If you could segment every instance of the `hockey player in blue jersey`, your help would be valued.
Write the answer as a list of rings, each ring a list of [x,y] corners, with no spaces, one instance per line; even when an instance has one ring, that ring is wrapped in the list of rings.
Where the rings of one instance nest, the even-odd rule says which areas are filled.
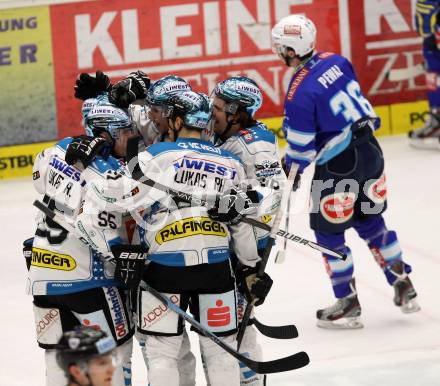
[[[419,307],[416,301],[416,293],[408,276],[412,268],[402,260],[402,252],[395,232],[386,228],[382,213],[386,208],[386,187],[383,154],[372,132],[380,127],[380,122],[371,105],[362,92],[351,64],[346,58],[332,53],[315,51],[316,30],[312,21],[303,15],[290,15],[277,23],[272,30],[272,41],[273,49],[284,63],[295,71],[288,88],[285,100],[283,128],[288,144],[285,157],[285,166],[288,170],[293,162],[298,164],[300,173],[314,160],[316,164],[311,196],[313,206],[310,216],[310,223],[319,243],[344,253],[349,257],[343,261],[324,255],[327,271],[331,280],[335,297],[338,299],[335,305],[317,311],[318,326],[325,328],[359,328],[363,326],[360,319],[361,311],[353,275],[353,261],[350,250],[346,244],[344,234],[347,229],[354,228],[365,242],[384,273],[388,282],[394,289],[394,303],[405,313],[418,311]]]
[[[409,132],[409,140],[411,145],[419,148],[440,149],[440,50],[437,42],[440,25],[439,21],[440,15],[440,1],[434,0],[418,0],[415,7],[415,22],[416,30],[423,39],[423,54],[425,62],[426,74],[426,84],[430,111],[429,116],[424,127]]]

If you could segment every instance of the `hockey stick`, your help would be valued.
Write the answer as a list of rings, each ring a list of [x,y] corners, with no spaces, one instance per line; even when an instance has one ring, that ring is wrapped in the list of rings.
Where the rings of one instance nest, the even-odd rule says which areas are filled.
[[[298,331],[295,325],[270,326],[264,324],[259,321],[255,318],[250,319],[254,324],[260,333],[267,337],[275,339],[292,339],[298,337]]]
[[[285,257],[287,246],[287,240],[288,239],[284,238],[283,243],[283,247],[277,251],[277,253],[275,259],[275,263],[280,264],[281,264],[285,261]],[[286,211],[285,216],[285,228],[288,232],[289,228],[290,208],[290,198],[287,203]]]
[[[284,209],[286,208],[293,186],[297,172],[299,168],[298,164],[293,163],[290,169],[286,184],[284,188],[280,205],[277,210],[274,221],[272,225],[267,244],[261,255],[261,260],[257,275],[261,277],[264,273],[268,260],[272,248],[275,244],[277,232],[279,229]],[[254,307],[256,299],[252,302],[247,303],[246,307],[237,336],[237,346],[239,350],[253,307]]]
[[[255,361],[241,354],[232,347],[227,344],[214,334],[205,328],[188,314],[179,307],[173,303],[167,297],[145,283],[142,283],[141,287],[145,289],[158,299],[162,301],[165,305],[184,319],[202,333],[206,337],[212,340],[230,354],[243,363],[249,368],[259,374],[266,374],[275,373],[293,370],[306,366],[309,362],[308,354],[302,351],[286,357],[270,361],[263,362]]]
[[[148,291],[165,305],[184,319],[198,330],[203,335],[211,340],[248,367],[257,373],[262,374],[267,374],[288,371],[298,369],[307,365],[310,361],[306,352],[302,351],[286,357],[264,362],[255,361],[241,354],[236,350],[224,342],[218,337],[207,329],[179,307],[174,304],[165,296],[144,282],[141,287]],[[57,223],[67,231],[79,238],[82,242],[93,249],[102,258],[114,264],[114,260],[108,257],[99,252],[93,242],[86,237],[83,237],[76,228],[65,221],[62,215],[55,212],[50,209],[38,200],[32,204],[43,212],[49,218]]]
[[[207,206],[210,201],[212,205],[215,201],[215,197],[209,200],[192,195],[193,194],[183,192],[164,185],[145,176],[141,170],[137,161],[137,155],[128,162],[128,165],[132,174],[132,178],[142,183],[147,186],[151,187],[166,193],[178,199],[183,202],[203,206]],[[344,260],[348,257],[345,254],[341,252],[333,250],[283,230],[278,230],[277,235],[286,239],[309,247],[317,250],[324,254]],[[240,220],[248,224],[267,231],[271,231],[271,226],[251,218],[247,218],[245,217]],[[133,160],[136,160],[133,168]]]

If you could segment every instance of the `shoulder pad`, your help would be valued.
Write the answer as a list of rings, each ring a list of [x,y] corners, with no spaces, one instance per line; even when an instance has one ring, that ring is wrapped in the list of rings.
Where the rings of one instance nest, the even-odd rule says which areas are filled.
[[[60,148],[65,151],[70,143],[72,142],[73,138],[71,137],[67,137],[57,142],[55,146],[56,146]]]

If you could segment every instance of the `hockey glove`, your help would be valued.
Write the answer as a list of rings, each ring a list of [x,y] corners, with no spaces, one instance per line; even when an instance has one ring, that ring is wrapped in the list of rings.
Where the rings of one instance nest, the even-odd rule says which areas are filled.
[[[218,197],[214,206],[208,210],[208,214],[211,219],[233,225],[238,223],[245,216],[254,212],[256,207],[258,206],[259,200],[258,192],[254,190],[246,190],[239,186],[235,186],[224,192],[222,196]]]
[[[99,70],[98,70],[95,77],[90,76],[88,73],[81,73],[75,83],[74,90],[74,94],[75,98],[83,100],[90,98],[95,98],[99,94],[103,92],[107,92],[111,90],[111,85],[109,77]]]
[[[110,102],[111,102],[122,108],[126,108],[137,99],[144,99],[148,90],[150,86],[150,80],[146,74],[140,71],[130,73],[128,77],[116,83],[111,89],[109,97]]]
[[[439,51],[437,44],[436,37],[435,35],[431,35],[423,39],[423,46],[424,50],[435,53],[435,52]]]
[[[283,169],[287,177],[289,174],[291,165],[291,161],[290,163],[286,163],[286,156],[283,156],[281,160],[282,166]],[[300,188],[301,184],[301,174],[297,173],[295,176],[295,179],[292,187],[292,191],[295,191]]]
[[[236,276],[241,288],[244,293],[246,300],[250,303],[254,303],[255,306],[258,306],[264,303],[265,299],[269,292],[272,286],[273,281],[267,273],[263,273],[261,277],[257,275],[259,264],[255,267],[242,266],[237,269]]]
[[[23,243],[23,255],[26,261],[27,270],[29,271],[30,269],[32,257],[32,249],[34,238],[32,237],[33,238],[26,239]]]
[[[108,141],[101,137],[92,137],[84,135],[80,135],[82,136],[75,137],[72,142],[68,145],[65,156],[65,160],[69,165],[73,165],[78,161],[82,162],[84,168],[87,168],[97,155],[101,155],[105,159],[107,159],[110,153],[112,146]]]
[[[120,281],[132,289],[136,289],[140,283],[147,256],[147,250],[140,245],[116,245],[111,247],[111,250],[116,260],[115,279]]]

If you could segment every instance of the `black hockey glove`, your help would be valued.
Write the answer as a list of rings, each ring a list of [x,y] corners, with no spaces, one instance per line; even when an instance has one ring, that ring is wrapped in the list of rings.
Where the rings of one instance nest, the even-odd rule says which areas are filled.
[[[222,196],[218,197],[214,206],[208,210],[209,217],[214,220],[227,223],[232,225],[236,224],[245,216],[252,213],[258,205],[259,199],[257,191],[250,189],[251,190],[246,190],[239,186],[235,186],[224,192]]]
[[[101,137],[92,137],[84,135],[82,135],[74,138],[72,142],[68,145],[65,156],[65,160],[69,165],[73,165],[78,161],[82,162],[84,168],[87,168],[97,155],[101,155],[105,159],[107,159],[112,149],[112,145],[108,141]]]
[[[118,245],[110,247],[116,261],[115,278],[132,289],[136,289],[140,283],[147,256],[147,250],[143,247],[139,245]]]
[[[77,79],[75,83],[74,90],[74,94],[75,98],[83,100],[90,98],[94,98],[101,93],[110,91],[112,85],[111,85],[109,77],[99,70],[98,70],[95,77],[90,76],[88,73],[81,73]]]
[[[116,83],[111,89],[109,96],[109,100],[113,103],[122,108],[126,108],[137,99],[144,99],[148,90],[150,86],[150,80],[146,74],[140,71],[130,73],[128,77]]]
[[[27,270],[29,271],[30,269],[32,257],[32,249],[34,238],[32,237],[23,241],[23,255],[26,261]]]
[[[435,35],[432,35],[425,38],[424,37],[423,44],[423,48],[428,51],[432,52],[436,52],[439,51]]]
[[[237,268],[236,275],[238,284],[245,296],[247,301],[250,303],[254,302],[254,306],[258,306],[264,303],[265,299],[269,292],[272,286],[273,281],[267,273],[263,273],[261,277],[257,275],[259,264],[255,267],[241,266]]]
[[[292,191],[295,191],[300,188],[301,184],[301,176],[298,172],[295,176],[295,179],[292,187]],[[283,156],[281,160],[282,166],[283,169],[287,177],[289,174],[290,170],[287,166],[285,159],[285,156]]]

